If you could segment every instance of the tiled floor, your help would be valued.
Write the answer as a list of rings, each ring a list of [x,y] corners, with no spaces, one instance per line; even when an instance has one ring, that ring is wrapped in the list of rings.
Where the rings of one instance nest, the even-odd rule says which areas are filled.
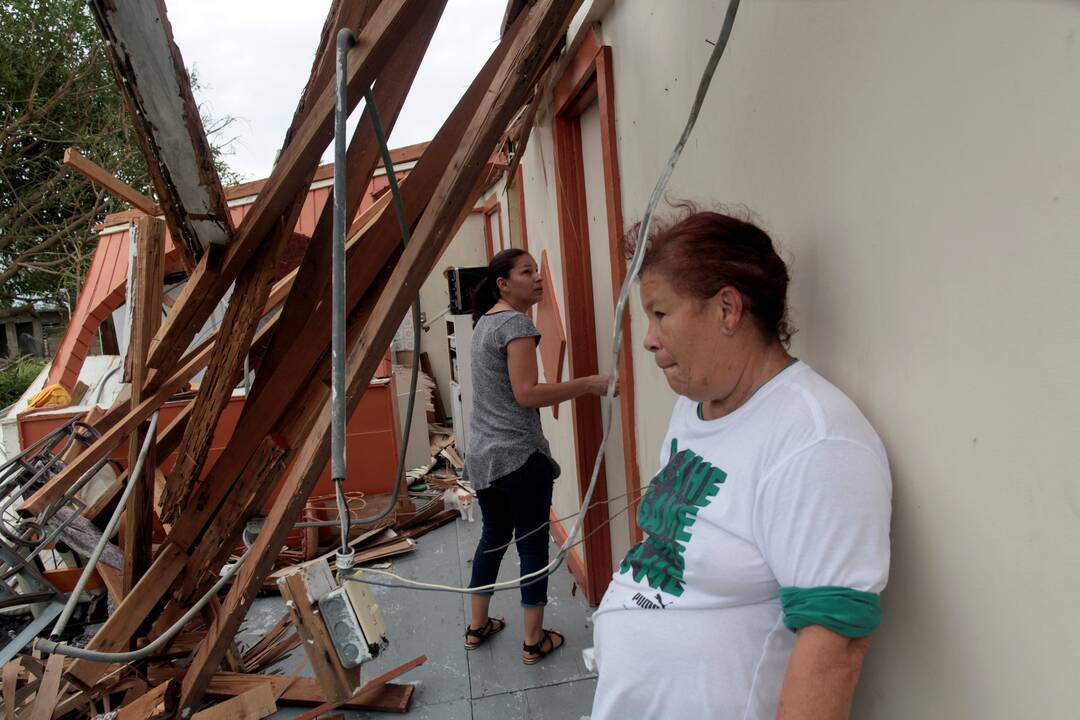
[[[390,648],[378,659],[363,667],[363,677],[371,677],[422,654],[429,656],[426,664],[401,677],[398,681],[415,683],[417,688],[409,718],[420,720],[578,720],[589,715],[596,677],[585,669],[580,651],[591,644],[590,610],[581,595],[571,596],[572,578],[564,566],[549,580],[549,601],[544,625],[558,629],[567,636],[567,646],[533,667],[521,663],[521,618],[518,591],[498,592],[491,613],[508,618],[508,630],[477,650],[466,652],[462,644],[469,597],[465,595],[373,587],[385,617],[390,637]],[[393,570],[403,576],[460,587],[469,581],[472,554],[478,540],[480,524],[457,521],[420,538],[416,553],[394,559]],[[280,598],[265,598],[254,604],[240,639],[256,638],[285,611]],[[509,551],[504,559],[500,579],[511,579],[519,574],[516,552]],[[288,675],[302,662],[303,652],[299,649],[278,666]],[[292,718],[304,711],[300,708],[282,708],[274,718]],[[391,717],[383,714],[344,713],[347,718]],[[312,674],[309,665],[303,674]]]

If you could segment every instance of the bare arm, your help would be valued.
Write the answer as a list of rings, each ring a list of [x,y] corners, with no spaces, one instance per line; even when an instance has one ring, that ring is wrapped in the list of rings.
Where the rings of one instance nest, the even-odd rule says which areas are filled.
[[[531,408],[538,408],[554,405],[589,393],[600,395],[606,393],[609,377],[605,375],[594,375],[557,383],[539,383],[534,337],[521,337],[510,341],[506,347],[509,376],[515,398],[521,406]]]
[[[812,625],[799,630],[786,672],[780,698],[777,720],[845,720],[849,717],[853,695],[861,670],[863,660],[870,644],[870,637],[850,639],[818,625]]]

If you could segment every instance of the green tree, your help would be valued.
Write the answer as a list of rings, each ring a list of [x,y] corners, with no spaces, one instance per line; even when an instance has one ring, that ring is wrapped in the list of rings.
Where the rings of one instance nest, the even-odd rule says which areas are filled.
[[[126,206],[62,165],[65,148],[75,145],[89,158],[146,195],[154,197],[147,169],[107,58],[104,45],[85,0],[0,0],[0,307],[40,302],[72,308],[93,252],[92,226]],[[224,183],[239,181],[238,175],[229,171],[223,157],[230,141],[221,138],[232,118],[203,118]]]

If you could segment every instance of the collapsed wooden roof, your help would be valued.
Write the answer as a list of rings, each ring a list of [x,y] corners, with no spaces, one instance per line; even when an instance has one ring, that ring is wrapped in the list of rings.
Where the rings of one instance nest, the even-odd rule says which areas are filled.
[[[301,265],[277,284],[270,281],[333,130],[333,44],[339,28],[350,27],[360,40],[349,53],[348,106],[352,109],[370,86],[386,132],[394,126],[444,7],[445,0],[334,0],[325,22],[316,57],[274,169],[242,222],[233,227],[162,0],[91,0],[95,16],[108,42],[112,64],[153,178],[164,220],[140,216],[136,285],[135,323],[130,354],[132,393],[95,424],[102,436],[21,504],[19,511],[32,516],[49,508],[81,476],[128,439],[135,448],[153,413],[197,372],[206,371],[193,402],[155,437],[158,457],[177,451],[178,459],[156,504],[149,472],[126,512],[124,598],[88,646],[95,651],[125,651],[141,638],[155,638],[216,581],[219,569],[240,542],[244,525],[276,487],[277,500],[184,676],[158,694],[182,713],[199,707],[244,617],[329,457],[329,324],[309,321],[329,305],[332,202],[326,202]],[[422,283],[472,207],[490,172],[490,161],[514,119],[517,137],[531,124],[530,102],[560,49],[562,37],[581,0],[536,0],[509,4],[503,38],[400,187],[413,240],[405,248],[387,195],[362,214],[349,230],[347,252],[348,302],[348,405],[351,414]],[[346,217],[354,217],[361,194],[381,161],[366,108],[348,147]],[[190,268],[189,282],[158,328],[153,295],[160,292],[161,253],[153,250],[167,228]],[[237,430],[219,459],[207,468],[207,453],[215,426],[249,355],[257,369]],[[78,659],[62,670],[73,685],[55,698],[57,708],[75,711],[117,677],[107,665]],[[230,287],[234,288],[218,332],[194,348],[191,342]],[[166,541],[152,552],[149,530],[155,512],[168,530]]]

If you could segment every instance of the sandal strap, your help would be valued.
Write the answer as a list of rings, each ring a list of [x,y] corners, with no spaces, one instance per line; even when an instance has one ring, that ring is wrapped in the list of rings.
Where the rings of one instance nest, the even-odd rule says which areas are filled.
[[[465,634],[466,637],[474,637],[480,639],[486,638],[498,630],[498,626],[493,627],[495,622],[498,619],[489,617],[486,623],[483,627],[476,629],[467,626]]]
[[[523,652],[539,656],[542,659],[559,647],[554,644],[552,637],[557,636],[565,643],[565,636],[555,630],[542,629],[543,635],[540,641],[534,644],[529,644],[523,643]],[[549,641],[550,649],[546,651],[541,648],[545,641]]]

